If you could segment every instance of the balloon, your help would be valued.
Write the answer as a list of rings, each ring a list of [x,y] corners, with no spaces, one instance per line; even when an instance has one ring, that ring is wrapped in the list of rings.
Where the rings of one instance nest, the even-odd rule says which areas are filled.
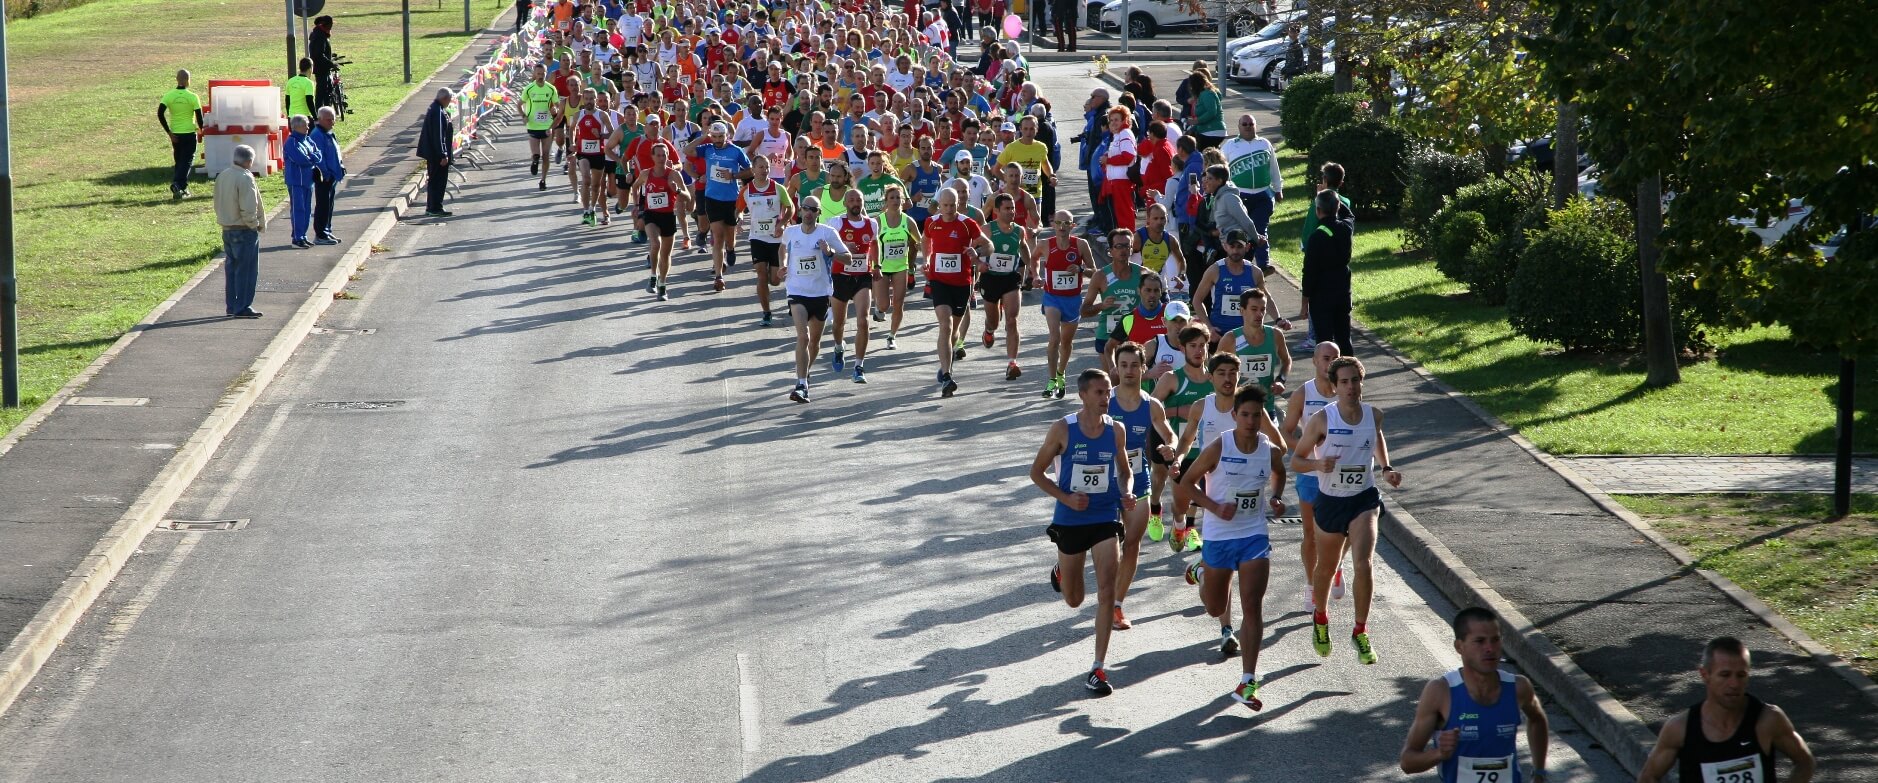
[[[1002,25],[1002,29],[1006,36],[1014,39],[1022,35],[1024,28],[1023,20],[1015,14],[1005,16]]]

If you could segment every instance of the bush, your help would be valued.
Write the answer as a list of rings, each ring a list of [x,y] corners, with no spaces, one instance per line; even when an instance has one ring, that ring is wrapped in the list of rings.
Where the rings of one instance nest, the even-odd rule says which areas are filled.
[[[1287,145],[1300,149],[1309,149],[1315,140],[1312,121],[1320,105],[1332,95],[1334,90],[1334,79],[1331,74],[1313,73],[1298,76],[1289,82],[1281,98],[1280,111],[1280,123]]]
[[[1350,199],[1357,216],[1368,218],[1381,218],[1393,215],[1400,206],[1406,182],[1405,164],[1409,146],[1409,136],[1393,126],[1377,120],[1370,119],[1335,128],[1324,134],[1310,151],[1309,172],[1318,172],[1324,163],[1334,161],[1343,165],[1347,172],[1345,186],[1339,193]]]
[[[1464,282],[1471,279],[1470,255],[1476,246],[1492,246],[1497,239],[1487,227],[1486,221],[1480,212],[1445,210],[1439,214],[1431,231],[1433,237],[1429,247],[1437,270],[1449,278]]]
[[[1330,95],[1320,102],[1312,116],[1311,129],[1314,136],[1320,140],[1330,131],[1338,127],[1362,121],[1371,117],[1366,96],[1355,92]]]
[[[1639,343],[1642,329],[1640,304],[1641,288],[1636,265],[1636,246],[1630,235],[1613,231],[1602,211],[1608,211],[1611,201],[1575,199],[1566,208],[1553,212],[1545,229],[1535,232],[1519,260],[1508,290],[1507,309],[1509,323],[1516,332],[1536,341],[1561,345],[1570,350],[1610,351],[1631,349]]]
[[[1486,178],[1484,166],[1478,158],[1458,156],[1423,145],[1411,152],[1408,162],[1408,181],[1400,216],[1408,239],[1416,247],[1431,248],[1434,241],[1433,218],[1449,198],[1463,187],[1481,182]]]
[[[1430,221],[1430,249],[1439,271],[1466,286],[1475,297],[1486,304],[1500,304],[1506,301],[1507,290],[1526,245],[1528,231],[1543,227],[1546,216],[1544,208],[1545,186],[1540,175],[1516,171],[1457,189]],[[1482,218],[1486,235],[1446,236],[1456,215],[1477,214]]]

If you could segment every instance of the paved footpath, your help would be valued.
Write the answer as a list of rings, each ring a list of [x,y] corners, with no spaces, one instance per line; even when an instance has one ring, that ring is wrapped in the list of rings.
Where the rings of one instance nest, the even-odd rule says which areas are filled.
[[[1453,609],[1389,546],[1380,551],[1377,622],[1394,630],[1380,664],[1360,667],[1348,649],[1326,661],[1310,652],[1293,524],[1275,526],[1264,712],[1252,714],[1226,697],[1238,668],[1220,661],[1177,557],[1151,544],[1109,660],[1118,692],[1092,700],[1078,681],[1090,661],[1091,609],[1068,610],[1045,582],[1054,551],[1041,534],[1051,504],[1025,478],[1044,428],[1074,403],[1039,399],[1041,372],[1005,383],[1001,353],[974,348],[960,367],[961,394],[944,401],[932,386],[931,309],[912,306],[900,350],[875,352],[865,387],[818,366],[813,405],[788,403],[790,329],[757,327],[748,266],[734,267],[731,291],[713,296],[699,255],[680,257],[669,303],[646,295],[644,255],[623,226],[583,229],[565,189],[536,193],[517,144],[504,145],[499,167],[472,174],[451,222],[401,225],[356,286],[360,299],[338,303],[174,511],[178,516],[252,520],[239,532],[158,532],[0,725],[0,781],[513,780],[722,781],[1405,780],[1394,760],[1420,684],[1456,662],[1443,620]],[[1554,780],[1608,781],[1622,774],[1570,721],[1555,713]],[[1035,293],[1023,312],[1025,367],[1042,364]]]
[[[1779,492],[1827,493],[1833,491],[1834,459],[1829,456],[1789,456],[1755,455],[1729,456],[1649,455],[1645,456],[1587,456],[1562,458],[1567,465],[1605,492],[1613,494],[1681,494]],[[1854,458],[1852,472],[1853,492],[1878,493],[1878,458]]]

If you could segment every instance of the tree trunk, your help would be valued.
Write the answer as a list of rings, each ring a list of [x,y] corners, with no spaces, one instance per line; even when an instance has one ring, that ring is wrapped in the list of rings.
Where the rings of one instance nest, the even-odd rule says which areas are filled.
[[[1577,163],[1578,154],[1578,113],[1576,103],[1561,101],[1557,108],[1558,122],[1554,136],[1553,151],[1555,156],[1554,167],[1553,198],[1554,208],[1562,208],[1577,193],[1579,182]]]
[[[1834,517],[1843,518],[1849,514],[1851,489],[1855,402],[1856,361],[1850,357],[1842,357],[1838,389],[1834,481]]]
[[[1347,93],[1354,91],[1354,82],[1353,63],[1341,53],[1341,48],[1334,61],[1335,72],[1334,70],[1333,92],[1339,94]]]
[[[1637,239],[1642,294],[1643,340],[1647,369],[1646,385],[1655,388],[1667,387],[1680,381],[1676,346],[1673,335],[1666,280],[1656,267],[1660,254],[1657,242],[1662,226],[1661,175],[1653,175],[1644,179],[1638,186],[1636,213]]]

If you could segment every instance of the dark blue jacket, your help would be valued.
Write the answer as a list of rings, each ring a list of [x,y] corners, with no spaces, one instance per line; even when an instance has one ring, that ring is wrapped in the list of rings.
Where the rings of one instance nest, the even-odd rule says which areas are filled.
[[[427,110],[423,121],[416,155],[428,161],[439,162],[454,155],[454,127],[444,107],[433,101]]]
[[[320,149],[308,134],[290,134],[284,145],[283,154],[285,165],[284,177],[286,185],[290,187],[310,187],[313,183],[313,170],[321,164],[322,158]]]
[[[346,173],[341,152],[333,134],[325,129],[316,125],[310,135],[320,153],[321,157],[317,167],[325,181],[337,182],[343,179]]]
[[[1190,193],[1187,183],[1187,175],[1200,176],[1204,173],[1204,157],[1197,151],[1190,155],[1184,168],[1178,173],[1173,194],[1172,211],[1177,225],[1197,225],[1197,218],[1187,214],[1186,206]]]
[[[1105,116],[1110,106],[1106,105],[1085,112],[1084,116],[1085,122],[1079,155],[1079,168],[1089,170],[1097,148],[1106,142],[1107,133]]]

